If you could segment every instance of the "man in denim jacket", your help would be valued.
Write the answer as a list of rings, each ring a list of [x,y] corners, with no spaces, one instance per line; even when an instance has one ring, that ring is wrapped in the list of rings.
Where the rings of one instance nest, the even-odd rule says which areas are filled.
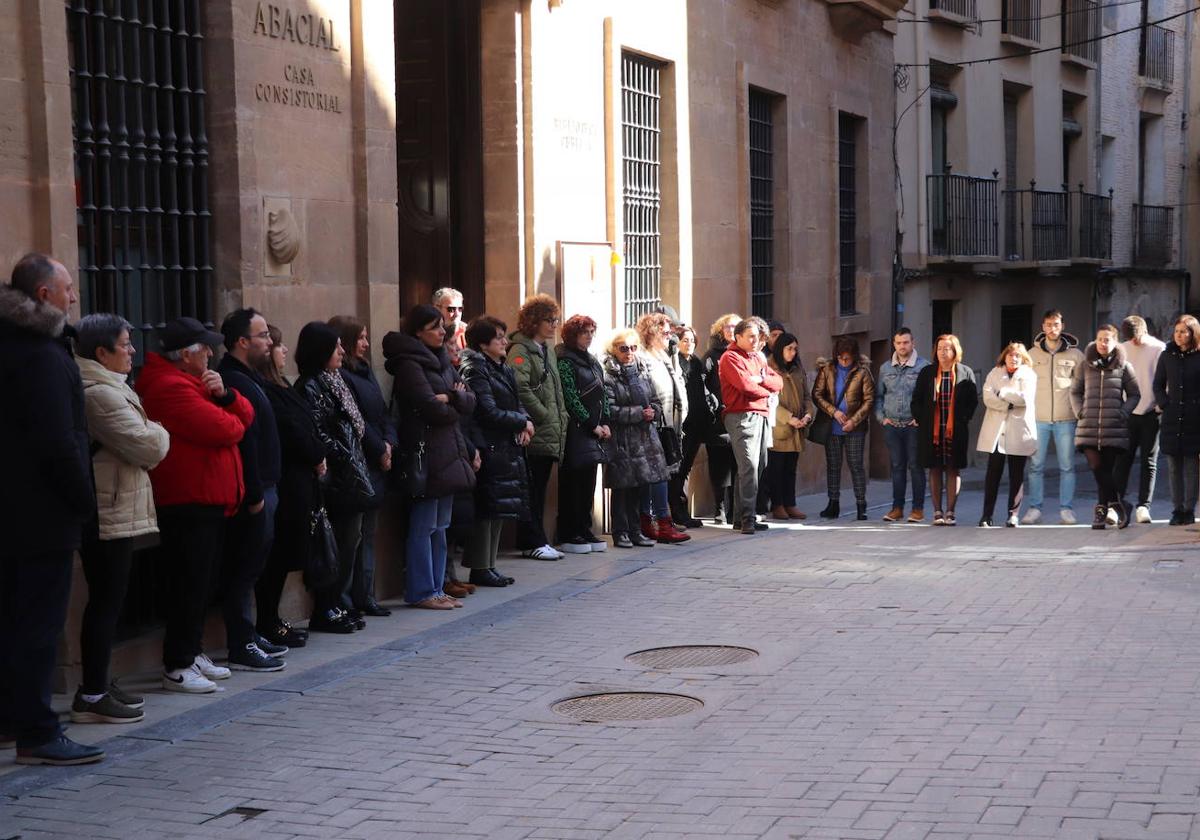
[[[912,508],[908,522],[924,522],[925,475],[919,464],[917,456],[918,436],[917,422],[912,417],[911,400],[919,372],[930,363],[915,351],[911,330],[907,327],[900,327],[893,338],[894,353],[890,361],[881,366],[876,386],[875,412],[877,421],[884,430],[886,443],[889,451],[893,490],[893,507],[882,519],[886,522],[898,522],[903,516],[906,487],[906,472],[911,475],[912,491]]]

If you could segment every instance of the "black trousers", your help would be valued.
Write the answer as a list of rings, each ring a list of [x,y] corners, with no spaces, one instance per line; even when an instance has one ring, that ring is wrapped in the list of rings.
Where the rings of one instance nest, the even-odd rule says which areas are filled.
[[[1110,447],[1099,449],[1092,447],[1088,447],[1082,450],[1084,455],[1096,481],[1098,490],[1098,504],[1108,505],[1121,500],[1114,476],[1116,464],[1123,450]]]
[[[279,620],[278,607],[294,560],[278,548],[276,544],[268,555],[268,559],[254,587],[256,606],[256,623],[259,633],[271,632]]]
[[[163,665],[166,670],[175,670],[190,667],[201,652],[204,623],[209,600],[214,590],[213,582],[221,559],[226,523],[223,506],[175,505],[158,508],[158,517],[161,534],[161,562],[166,573],[169,604],[163,643]]]
[[[80,638],[82,669],[82,693],[96,696],[105,693],[109,684],[109,665],[116,628],[127,590],[132,563],[134,539],[128,538],[102,541],[94,537],[85,540],[81,553],[82,568],[88,588],[88,600],[83,614]]]
[[[727,489],[732,487],[735,463],[732,449],[729,445],[711,444],[706,444],[706,450],[708,461],[709,478],[715,503],[718,508],[725,505],[725,514],[727,518],[732,517],[734,513],[727,497]]]
[[[669,503],[673,512],[684,514],[690,512],[685,489],[686,482],[703,442],[699,436],[693,433],[685,433],[682,442],[682,460],[678,471],[670,477],[668,486],[669,492]]]
[[[563,466],[559,468],[557,533],[558,541],[562,542],[589,534],[592,528],[592,513],[598,468],[597,464],[584,467],[569,467]]]
[[[768,490],[771,507],[794,507],[796,503],[795,483],[799,456],[799,452],[777,452],[771,449],[768,453],[768,459],[765,485]]]
[[[529,454],[526,459],[529,473],[530,519],[519,522],[516,537],[518,549],[523,550],[533,549],[549,544],[544,525],[544,516],[547,488],[551,472],[556,459],[550,456]]]
[[[258,514],[251,514],[244,508],[228,521],[223,553],[224,565],[221,576],[221,603],[229,650],[242,649],[254,639],[253,595],[254,587],[265,565],[273,538],[274,518],[278,503],[277,489],[272,486],[265,489],[264,508]]]
[[[1009,482],[1006,515],[1011,515],[1019,510],[1023,493],[1024,475],[1029,456],[1007,455],[997,452],[991,452],[988,457],[985,480],[983,510],[982,514],[984,518],[992,518],[1004,469],[1007,463],[1009,475]]]
[[[16,736],[17,747],[37,747],[55,739],[62,732],[57,716],[51,707],[52,684],[57,640],[64,627],[72,574],[73,550],[29,555],[0,555],[0,656],[0,733]]]
[[[1133,414],[1129,421],[1130,441],[1130,448],[1119,452],[1114,469],[1114,479],[1119,497],[1124,498],[1127,492],[1129,478],[1136,458],[1139,465],[1139,487],[1137,505],[1149,506],[1153,499],[1156,480],[1159,445],[1160,417],[1152,411],[1145,414]]]

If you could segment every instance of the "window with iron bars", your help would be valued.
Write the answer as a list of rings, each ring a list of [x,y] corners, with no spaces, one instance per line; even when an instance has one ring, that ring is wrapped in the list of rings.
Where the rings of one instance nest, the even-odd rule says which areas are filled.
[[[773,136],[774,124],[772,112],[776,97],[761,90],[751,89],[749,93],[750,231],[751,307],[752,314],[764,318],[773,318],[774,288],[774,193],[775,189]]]
[[[857,313],[857,297],[856,278],[858,263],[857,222],[857,190],[856,186],[858,134],[862,119],[840,112],[838,121],[839,241],[839,315],[851,315]]]
[[[622,53],[621,72],[622,99],[623,237],[625,270],[624,322],[631,326],[642,315],[651,311],[661,303],[662,243],[660,220],[662,198],[661,177],[661,63],[630,53]]]
[[[131,338],[142,352],[152,331],[175,317],[190,316],[211,324],[213,314],[208,185],[209,152],[206,131],[201,0],[72,0],[67,3],[81,301],[82,312],[115,312],[135,326]]]

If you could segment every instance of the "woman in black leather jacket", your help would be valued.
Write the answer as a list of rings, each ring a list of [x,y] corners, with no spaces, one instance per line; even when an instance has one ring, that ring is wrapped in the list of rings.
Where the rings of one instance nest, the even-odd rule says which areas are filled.
[[[337,544],[339,573],[333,583],[314,593],[314,612],[309,626],[312,630],[343,632],[347,616],[358,625],[363,626],[361,615],[342,609],[340,602],[353,573],[355,557],[361,535],[363,511],[375,503],[375,493],[362,445],[365,424],[352,393],[340,375],[344,352],[336,330],[322,322],[310,322],[300,331],[295,356],[300,375],[296,385],[309,404],[318,433],[327,450],[327,470],[324,487],[325,502]]]
[[[495,566],[504,520],[517,520],[529,513],[529,495],[525,448],[533,433],[533,426],[519,399],[513,370],[504,363],[507,347],[507,325],[493,317],[485,315],[471,321],[465,332],[466,347],[460,353],[460,374],[475,395],[477,404],[467,427],[470,440],[482,457],[477,477],[474,502],[476,518],[465,545],[463,562],[470,570],[469,582],[480,586],[505,586],[515,581],[497,572]]]

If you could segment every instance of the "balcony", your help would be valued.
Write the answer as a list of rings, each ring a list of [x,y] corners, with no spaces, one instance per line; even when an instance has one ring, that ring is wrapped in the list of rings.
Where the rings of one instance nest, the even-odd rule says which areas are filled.
[[[930,0],[928,17],[931,21],[936,20],[959,26],[964,26],[972,25],[978,19],[977,6],[977,0]]]
[[[1175,31],[1156,25],[1148,25],[1143,32],[1139,64],[1139,74],[1145,84],[1167,90],[1172,88],[1174,80]]]
[[[1063,0],[1061,20],[1061,40],[1062,60],[1078,64],[1090,69],[1095,67],[1098,61],[1100,44],[1093,39],[1099,38],[1101,25],[1101,11],[1097,0]]]
[[[1078,190],[1039,190],[1033,181],[1029,189],[1003,191],[1005,219],[1005,260],[1010,263],[1040,263],[1060,261],[1111,261],[1112,219],[1112,194],[1106,196],[1086,192],[1081,184]]]
[[[1002,0],[1001,13],[1001,39],[1007,42],[1021,45],[1036,46],[1040,43],[1040,0]]]
[[[882,30],[884,23],[895,20],[899,12],[906,4],[908,0],[826,0],[827,10],[832,28],[839,37],[852,43],[858,43],[869,33]],[[771,5],[778,5],[781,0],[767,0]]]
[[[928,254],[932,261],[977,260],[994,260],[999,258],[997,197],[998,193],[998,172],[993,172],[993,178],[984,178],[946,173],[927,176]]]
[[[1155,268],[1165,268],[1171,265],[1173,258],[1173,215],[1174,207],[1137,204],[1133,204],[1134,239],[1133,264],[1138,267]]]

